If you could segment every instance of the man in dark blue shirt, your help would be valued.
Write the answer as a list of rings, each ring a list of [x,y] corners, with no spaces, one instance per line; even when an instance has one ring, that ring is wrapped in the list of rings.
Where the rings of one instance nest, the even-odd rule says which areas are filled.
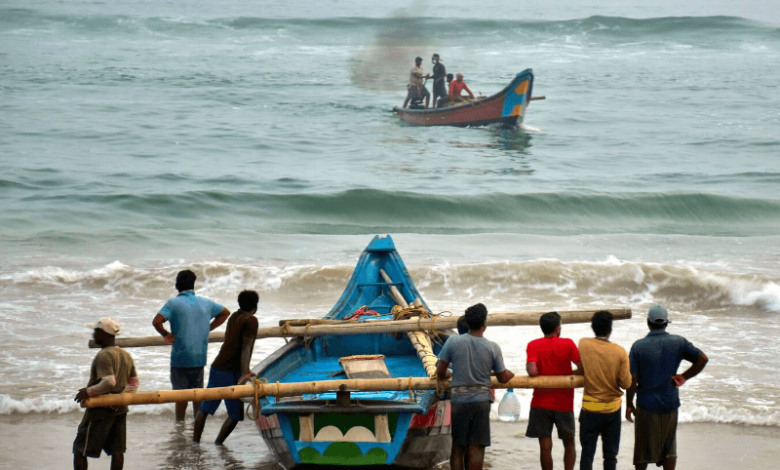
[[[676,445],[677,411],[680,406],[679,389],[687,380],[695,376],[704,369],[708,361],[707,356],[684,337],[670,334],[665,331],[668,324],[668,314],[665,308],[655,304],[649,311],[647,323],[650,331],[646,337],[634,342],[629,357],[633,385],[627,391],[626,419],[633,423],[632,414],[636,418],[635,433],[634,466],[638,470],[646,470],[648,462],[663,466],[664,470],[674,470],[676,466]],[[691,367],[681,374],[676,373],[683,359],[692,363]],[[635,393],[637,397],[636,409],[634,405],[634,397]]]

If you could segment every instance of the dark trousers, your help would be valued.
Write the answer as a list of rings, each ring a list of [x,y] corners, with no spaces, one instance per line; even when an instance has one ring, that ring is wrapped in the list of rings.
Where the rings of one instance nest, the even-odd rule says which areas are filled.
[[[603,469],[608,470],[616,470],[621,432],[621,410],[607,414],[590,412],[582,409],[579,417],[580,427],[580,441],[582,449],[580,459],[580,470],[592,470],[599,434],[602,439],[602,451],[604,460]]]

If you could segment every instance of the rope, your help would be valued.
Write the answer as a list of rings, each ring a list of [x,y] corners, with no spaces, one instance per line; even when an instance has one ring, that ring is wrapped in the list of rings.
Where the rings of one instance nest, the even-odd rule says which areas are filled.
[[[259,414],[259,397],[265,395],[264,390],[264,384],[267,384],[268,382],[266,378],[262,378],[258,379],[255,379],[252,381],[254,390],[254,400],[247,405],[246,411],[247,415],[254,421],[258,418]]]
[[[311,342],[314,338],[312,337],[307,337],[308,333],[308,329],[311,327],[311,323],[307,323],[304,330],[303,339],[304,348],[308,349]]]
[[[290,329],[289,323],[285,323],[281,328],[282,336],[285,341],[286,345],[289,341],[288,336],[292,336]]]
[[[408,401],[412,402],[415,401],[413,394],[412,387],[412,378],[413,377],[409,376],[408,381],[408,389],[409,397]]]

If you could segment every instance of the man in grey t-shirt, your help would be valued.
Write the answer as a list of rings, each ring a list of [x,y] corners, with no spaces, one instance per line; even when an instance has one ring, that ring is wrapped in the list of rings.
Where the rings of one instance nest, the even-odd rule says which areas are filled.
[[[451,398],[452,446],[450,465],[451,470],[464,470],[464,456],[470,470],[482,468],[485,447],[490,445],[490,432],[489,421],[490,407],[493,400],[490,392],[491,386],[491,372],[495,371],[498,382],[507,383],[515,375],[504,367],[501,351],[497,344],[482,337],[486,328],[487,310],[481,302],[466,309],[465,317],[469,327],[469,333],[449,338],[440,352],[437,367],[437,376],[441,381],[448,377],[448,366],[452,364]]]

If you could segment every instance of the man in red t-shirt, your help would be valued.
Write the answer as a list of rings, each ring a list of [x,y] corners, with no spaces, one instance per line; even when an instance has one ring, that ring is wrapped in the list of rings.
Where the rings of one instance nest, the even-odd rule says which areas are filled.
[[[557,428],[558,436],[564,443],[564,470],[572,470],[576,461],[575,428],[573,411],[574,389],[534,389],[526,437],[539,438],[541,469],[546,470],[553,470],[552,451],[552,434],[553,424]],[[582,375],[581,361],[577,347],[571,339],[560,338],[561,326],[561,316],[556,312],[548,312],[540,317],[540,325],[545,337],[530,342],[527,347],[527,363],[526,368],[529,376],[555,376]],[[573,371],[572,364],[577,364],[577,369]]]

